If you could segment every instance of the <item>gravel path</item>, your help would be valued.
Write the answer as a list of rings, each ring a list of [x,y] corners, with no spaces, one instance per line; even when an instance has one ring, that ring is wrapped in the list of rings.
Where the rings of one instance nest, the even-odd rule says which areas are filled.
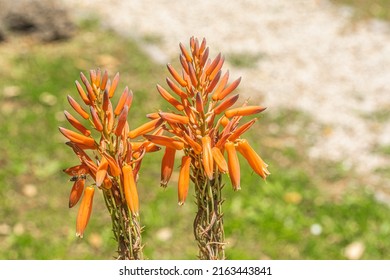
[[[332,5],[324,0],[224,1],[199,0],[195,1],[177,1],[159,0],[130,1],[108,0],[104,1],[84,0],[67,1],[73,9],[83,14],[95,13],[101,17],[104,24],[127,36],[131,36],[141,42],[146,42],[145,38],[160,38],[156,44],[145,44],[145,48],[156,61],[164,64],[177,58],[179,41],[188,45],[189,36],[206,37],[211,50],[238,54],[249,53],[260,58],[252,68],[233,68],[229,66],[232,77],[243,76],[239,92],[253,96],[252,100],[259,97],[270,110],[285,108],[299,109],[313,116],[314,120],[325,127],[323,134],[318,136],[316,143],[308,152],[314,158],[323,158],[345,162],[345,166],[355,166],[358,172],[373,175],[373,169],[390,165],[390,157],[372,151],[381,146],[390,147],[390,25],[376,21],[369,21],[358,23],[351,23],[351,10]],[[383,121],[373,117],[382,115]]]

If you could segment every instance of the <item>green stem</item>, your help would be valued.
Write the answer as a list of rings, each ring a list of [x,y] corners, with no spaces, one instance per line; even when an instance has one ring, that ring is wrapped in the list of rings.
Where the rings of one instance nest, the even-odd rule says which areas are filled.
[[[207,177],[202,176],[193,169],[195,187],[196,193],[198,210],[194,222],[194,233],[199,249],[199,259],[204,260],[218,260],[225,259],[225,255],[224,251],[225,241],[223,222],[222,205],[223,201],[221,191],[223,187],[221,179],[221,175],[217,172],[214,179],[210,181]]]

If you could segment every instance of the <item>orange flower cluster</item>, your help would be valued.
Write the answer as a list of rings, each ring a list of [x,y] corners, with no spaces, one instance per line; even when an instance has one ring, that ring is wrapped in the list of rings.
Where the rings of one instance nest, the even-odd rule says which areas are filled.
[[[243,155],[254,171],[264,179],[270,174],[266,164],[241,135],[249,129],[255,122],[255,118],[239,126],[239,123],[243,117],[257,114],[267,109],[261,106],[249,106],[245,103],[239,107],[231,108],[239,99],[239,94],[231,95],[242,79],[238,78],[228,85],[229,71],[222,73],[222,67],[224,63],[224,57],[219,53],[212,61],[209,57],[209,49],[204,38],[201,43],[194,36],[190,40],[190,52],[181,44],[179,45],[181,50],[180,61],[182,68],[181,74],[170,64],[166,65],[172,77],[166,79],[169,91],[157,84],[157,89],[161,96],[175,108],[175,112],[158,112],[147,115],[155,122],[161,119],[165,122],[162,127],[173,136],[152,135],[144,134],[145,138],[155,144],[165,146],[165,152],[162,160],[161,175],[161,184],[164,188],[170,179],[173,168],[176,150],[184,150],[179,178],[178,195],[180,204],[184,204],[188,192],[190,177],[190,165],[195,170],[201,170],[209,180],[213,180],[217,173],[228,173],[234,190],[240,189],[240,168],[237,155],[237,151]],[[227,155],[227,162],[224,156],[225,150]]]
[[[161,149],[149,141],[137,142],[131,142],[129,138],[134,138],[141,134],[150,132],[159,126],[162,121],[154,120],[140,127],[130,131],[127,119],[128,113],[132,103],[133,93],[126,87],[114,108],[112,100],[119,81],[119,74],[116,74],[111,83],[106,70],[104,74],[98,69],[90,71],[90,82],[82,72],[81,79],[85,89],[76,80],[76,88],[84,104],[83,106],[70,96],[68,96],[68,101],[76,113],[91,124],[95,131],[88,130],[78,119],[68,112],[64,112],[68,121],[78,132],[61,127],[58,129],[70,141],[65,144],[71,147],[80,160],[80,164],[64,170],[74,182],[69,199],[69,207],[75,206],[83,195],[77,218],[77,224],[76,235],[82,237],[92,211],[92,203],[94,195],[95,186],[105,191],[110,191],[116,202],[127,204],[131,214],[137,216],[139,211],[139,206],[136,180],[142,159],[146,152],[152,152]],[[87,175],[94,181],[93,185],[85,187]],[[157,135],[161,134],[161,129],[154,134]]]

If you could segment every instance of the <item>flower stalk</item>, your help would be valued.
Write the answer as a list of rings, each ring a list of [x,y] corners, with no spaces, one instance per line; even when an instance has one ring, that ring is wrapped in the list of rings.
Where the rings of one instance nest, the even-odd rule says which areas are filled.
[[[86,120],[92,129],[88,130],[84,124],[65,110],[65,117],[78,132],[60,127],[60,132],[70,141],[65,144],[69,145],[80,161],[79,165],[65,169],[64,172],[71,176],[71,181],[74,181],[69,200],[69,208],[74,207],[81,198],[76,225],[76,235],[83,238],[92,210],[95,189],[101,189],[106,206],[111,218],[113,234],[118,244],[117,250],[118,254],[117,259],[143,259],[142,228],[140,221],[137,181],[141,161],[146,153],[159,150],[159,148],[148,141],[130,141],[130,138],[135,138],[144,132],[150,133],[160,125],[163,120],[157,119],[144,125],[137,129],[130,131],[127,119],[133,97],[133,93],[126,87],[114,109],[113,108],[112,100],[119,81],[119,74],[116,74],[112,82],[108,77],[108,73],[98,70],[90,70],[90,83],[84,73],[80,74],[85,90],[77,80],[75,84],[78,92],[84,105],[79,104],[73,97],[68,96],[68,101],[76,113]],[[91,182],[86,186],[86,181]]]
[[[212,61],[209,57],[209,49],[204,38],[201,42],[193,36],[190,40],[190,51],[181,42],[179,45],[181,53],[179,59],[182,68],[179,72],[170,64],[166,65],[172,78],[166,78],[168,90],[157,84],[157,89],[160,94],[174,109],[170,112],[157,112],[147,115],[153,119],[159,116],[164,122],[162,126],[167,135],[143,135],[147,139],[154,144],[165,146],[165,152],[162,163],[161,174],[161,186],[166,187],[174,165],[173,160],[176,151],[182,151],[182,157],[178,185],[178,202],[180,206],[185,203],[189,189],[189,179],[194,183],[197,208],[198,208],[194,221],[194,234],[199,250],[198,258],[212,260],[225,259],[225,239],[222,206],[223,201],[222,192],[223,187],[222,174],[228,174],[235,191],[240,189],[240,168],[237,151],[241,152],[255,172],[265,179],[269,174],[267,166],[257,154],[241,136],[255,123],[256,118],[239,127],[239,122],[244,117],[260,113],[267,108],[260,106],[248,106],[246,102],[239,107],[231,108],[239,100],[239,94],[231,95],[241,82],[241,77],[229,84],[229,70],[222,74],[222,67],[224,63],[224,57],[219,53]],[[227,160],[224,155],[226,150]]]

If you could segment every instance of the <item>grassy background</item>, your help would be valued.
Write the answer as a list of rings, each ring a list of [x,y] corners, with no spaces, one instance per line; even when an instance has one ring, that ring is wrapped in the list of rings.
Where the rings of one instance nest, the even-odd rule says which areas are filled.
[[[130,125],[135,127],[144,121],[146,113],[165,107],[155,89],[155,83],[164,84],[164,77],[168,75],[164,67],[154,64],[135,43],[102,30],[87,22],[81,25],[78,33],[72,40],[42,45],[27,37],[14,37],[0,46],[0,259],[112,259],[116,245],[110,233],[110,220],[100,194],[95,196],[94,209],[84,239],[75,238],[75,222],[77,207],[69,210],[67,206],[71,183],[61,170],[78,162],[58,130],[58,126],[68,126],[63,116],[63,109],[72,111],[66,100],[66,95],[78,96],[73,83],[81,72],[98,67],[109,70],[111,78],[118,70],[121,74],[120,90],[127,85],[136,93],[130,113]],[[253,130],[245,135],[270,166],[271,175],[265,184],[242,160],[242,191],[234,193],[228,180],[224,191],[225,230],[228,241],[227,254],[228,259],[345,259],[345,249],[352,244],[361,244],[365,248],[362,259],[387,259],[390,253],[390,211],[388,207],[377,202],[362,180],[342,163],[309,161],[304,152],[313,142],[314,135],[307,135],[306,128],[314,125],[308,116],[281,108],[273,108],[266,111]],[[167,190],[159,189],[159,172],[162,152],[145,159],[139,185],[142,221],[145,226],[144,238],[146,256],[151,259],[195,259],[197,251],[192,235],[192,221],[196,206],[189,201],[184,207],[177,207],[176,174]]]

